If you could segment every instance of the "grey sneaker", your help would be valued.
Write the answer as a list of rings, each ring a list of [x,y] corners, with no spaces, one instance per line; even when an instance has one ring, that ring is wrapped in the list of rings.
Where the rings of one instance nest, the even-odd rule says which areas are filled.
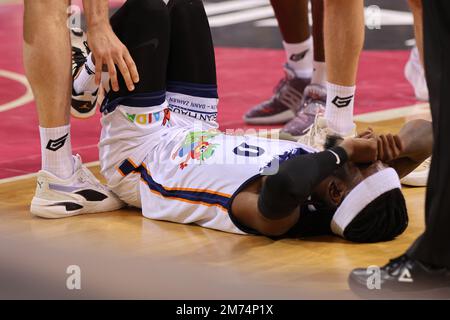
[[[276,124],[285,123],[290,120],[295,116],[296,111],[300,108],[303,96],[303,92],[306,86],[310,83],[310,79],[296,78],[293,70],[286,64],[284,68],[286,75],[279,83],[274,90],[274,94],[271,99],[264,102],[254,107],[244,115],[244,121],[248,124]]]
[[[280,138],[282,139],[296,141],[310,130],[317,116],[322,114],[325,112],[326,100],[326,88],[320,85],[314,84],[310,84],[305,88],[302,105],[293,119],[286,124],[280,132]]]

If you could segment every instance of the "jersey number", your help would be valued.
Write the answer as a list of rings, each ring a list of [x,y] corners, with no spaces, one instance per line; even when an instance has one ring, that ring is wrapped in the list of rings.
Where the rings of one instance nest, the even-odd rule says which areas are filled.
[[[240,145],[236,147],[233,151],[236,155],[240,156],[251,157],[258,157],[264,154],[265,152],[266,151],[262,148],[257,146],[250,145],[244,142]]]

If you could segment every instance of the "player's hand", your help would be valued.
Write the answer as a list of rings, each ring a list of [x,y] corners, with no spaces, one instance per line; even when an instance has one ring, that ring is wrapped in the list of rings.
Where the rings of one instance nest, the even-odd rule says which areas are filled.
[[[399,157],[403,150],[402,141],[398,135],[386,134],[388,135],[381,135],[377,138],[378,150],[378,159],[384,162],[389,162]]]
[[[355,137],[357,138],[352,138],[344,140],[340,146],[346,150],[349,160],[356,163],[372,163],[378,160],[378,143],[376,138],[363,138]]]
[[[376,136],[372,128],[370,127],[369,126],[366,130],[360,133],[355,137],[359,138],[368,139],[376,137]]]
[[[110,77],[111,85],[113,91],[118,91],[119,89],[116,66],[117,66],[123,77],[129,91],[133,91],[135,88],[135,83],[139,82],[139,75],[135,64],[128,50],[116,36],[109,24],[103,24],[105,25],[94,26],[90,27],[87,33],[89,46],[93,54],[96,67],[96,70],[102,70],[104,65],[106,66]],[[100,85],[102,72],[96,72],[95,80],[97,85]]]

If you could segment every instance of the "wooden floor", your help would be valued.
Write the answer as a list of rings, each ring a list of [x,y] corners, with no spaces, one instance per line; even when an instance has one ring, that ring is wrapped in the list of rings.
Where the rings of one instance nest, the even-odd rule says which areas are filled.
[[[375,244],[354,244],[332,237],[303,240],[289,240],[273,241],[265,237],[233,235],[197,227],[149,220],[141,216],[139,210],[127,209],[109,213],[82,216],[60,220],[48,220],[32,217],[29,212],[29,204],[35,190],[35,178],[28,178],[0,184],[0,284],[0,298],[117,298],[226,299],[284,299],[325,298],[352,299],[357,297],[348,289],[347,277],[351,268],[385,264],[387,260],[403,253],[424,228],[424,188],[404,188],[410,216],[410,224],[406,232],[394,241]],[[69,265],[78,265],[81,269],[81,290],[67,290],[66,285],[66,270]],[[369,124],[378,129],[396,132],[405,119],[401,118],[393,120]],[[92,167],[93,171],[98,175],[98,167]]]

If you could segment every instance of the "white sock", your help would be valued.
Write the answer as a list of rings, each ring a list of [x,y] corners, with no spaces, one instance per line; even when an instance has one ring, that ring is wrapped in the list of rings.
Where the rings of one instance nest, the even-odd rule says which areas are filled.
[[[326,63],[324,62],[313,61],[313,71],[311,83],[321,85],[321,86],[326,87],[327,78],[326,69]]]
[[[310,36],[308,39],[300,43],[289,44],[283,41],[283,45],[286,53],[288,65],[294,70],[297,77],[302,78],[310,78],[312,74],[313,49],[312,48],[312,39]]]
[[[327,82],[326,84],[327,88],[327,98],[325,114],[327,125],[332,131],[342,136],[346,136],[352,133],[355,127],[353,120],[354,100],[356,86],[346,87],[348,86],[342,86]]]
[[[41,144],[42,164],[42,169],[50,172],[60,178],[66,179],[73,175],[74,167],[74,162],[72,152],[70,134],[70,125],[53,128],[47,128],[39,127]]]
[[[77,78],[74,81],[73,87],[76,93],[80,94],[84,92],[94,92],[99,88],[95,83],[95,65],[92,61],[92,52],[87,58],[86,62]]]

